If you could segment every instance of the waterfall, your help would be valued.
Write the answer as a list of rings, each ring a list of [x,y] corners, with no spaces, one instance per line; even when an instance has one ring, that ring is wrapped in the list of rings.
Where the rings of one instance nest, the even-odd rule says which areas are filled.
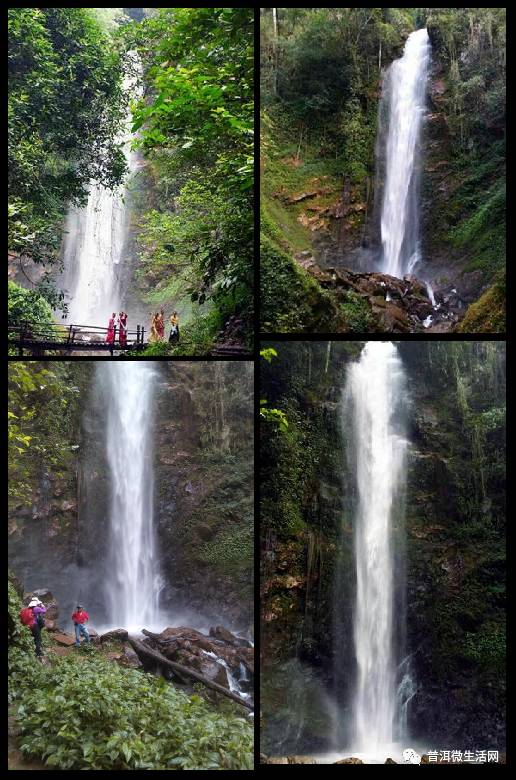
[[[126,200],[126,185],[137,166],[137,157],[130,149],[131,136],[129,130],[132,119],[129,110],[123,128],[117,139],[122,147],[127,164],[128,172],[125,183],[115,190],[108,190],[100,184],[90,183],[87,205],[81,208],[71,206],[66,218],[62,254],[64,272],[62,284],[69,296],[67,321],[76,324],[105,327],[112,312],[119,312],[123,305],[125,269],[124,262],[129,222]],[[129,52],[129,67],[123,83],[123,91],[128,95],[133,93],[136,89],[140,68],[136,53]],[[130,71],[136,71],[136,77]]]
[[[153,457],[154,447],[152,437],[154,400],[156,372],[149,363],[133,361],[114,362],[108,361],[97,364],[99,391],[104,395],[107,413],[105,445],[107,449],[108,475],[110,490],[109,531],[109,563],[105,585],[109,622],[114,625],[133,630],[157,626],[159,619],[158,601],[161,584],[153,521]]]
[[[343,399],[343,429],[351,433],[350,464],[356,487],[355,536],[356,594],[353,629],[357,668],[357,682],[352,711],[357,749],[369,751],[390,743],[401,736],[402,705],[398,703],[398,675],[400,646],[397,625],[401,608],[396,599],[398,573],[403,569],[395,564],[394,537],[403,502],[403,489],[405,478],[405,455],[407,442],[403,435],[403,416],[405,393],[403,368],[395,346],[388,342],[367,342],[358,361],[349,368]]]
[[[388,70],[383,90],[382,103],[386,102],[388,110],[388,129],[385,152],[385,182],[381,217],[382,271],[393,276],[400,277],[412,272],[421,259],[419,228],[419,179],[420,151],[419,146],[422,122],[425,106],[427,72],[430,53],[429,37],[425,28],[408,35],[402,58],[393,62]]]

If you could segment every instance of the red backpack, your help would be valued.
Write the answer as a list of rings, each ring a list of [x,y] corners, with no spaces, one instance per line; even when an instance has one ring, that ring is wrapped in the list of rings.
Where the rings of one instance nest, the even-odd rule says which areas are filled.
[[[30,628],[36,622],[32,608],[26,607],[21,610],[19,616],[22,623]]]

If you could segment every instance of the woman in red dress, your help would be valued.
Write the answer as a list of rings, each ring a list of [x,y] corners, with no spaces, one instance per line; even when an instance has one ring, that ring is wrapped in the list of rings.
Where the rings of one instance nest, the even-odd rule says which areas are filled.
[[[165,335],[164,312],[162,308],[160,312],[156,319],[156,328],[158,336],[158,341],[163,341]]]
[[[119,319],[119,325],[120,329],[119,334],[119,340],[120,346],[127,346],[127,314],[124,312],[120,312]]]
[[[113,313],[108,323],[108,331],[106,339],[106,343],[110,344],[114,344],[115,332],[115,323],[116,313]]]

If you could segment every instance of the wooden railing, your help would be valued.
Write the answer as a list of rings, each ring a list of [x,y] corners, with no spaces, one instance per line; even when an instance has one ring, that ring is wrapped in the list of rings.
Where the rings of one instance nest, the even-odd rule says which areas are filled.
[[[81,350],[88,351],[108,350],[112,355],[114,350],[142,349],[145,345],[145,330],[143,326],[138,325],[136,329],[126,331],[124,343],[120,345],[120,327],[114,327],[114,337],[112,342],[107,343],[108,328],[96,326],[71,324],[63,325],[45,325],[25,322],[18,325],[8,327],[8,338],[9,344],[18,346],[19,354],[23,356],[23,349],[27,348],[37,354],[41,352],[56,350]]]

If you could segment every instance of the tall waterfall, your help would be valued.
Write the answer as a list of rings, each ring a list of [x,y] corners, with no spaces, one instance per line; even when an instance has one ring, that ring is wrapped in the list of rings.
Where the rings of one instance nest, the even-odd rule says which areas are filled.
[[[344,394],[343,410],[345,427],[352,435],[350,463],[356,486],[355,541],[355,559],[357,584],[353,631],[357,665],[357,683],[353,707],[356,747],[362,750],[373,750],[400,737],[400,725],[403,714],[397,691],[399,666],[397,632],[396,578],[398,573],[395,564],[393,539],[399,508],[402,504],[405,475],[405,455],[407,443],[403,435],[404,373],[396,347],[390,342],[367,342],[359,361],[350,367]]]
[[[124,294],[123,285],[125,274],[124,261],[129,220],[125,197],[126,193],[125,184],[114,190],[105,189],[102,185],[91,183],[89,189],[88,202],[84,208],[71,207],[66,218],[62,255],[64,271],[63,284],[69,295],[67,320],[71,323],[95,326],[105,326],[112,312],[119,312],[124,303],[123,298]],[[131,136],[129,130],[132,117],[128,113],[124,128],[118,139],[122,147],[128,167],[127,183],[137,164],[136,156],[130,149]],[[135,91],[136,87],[136,77],[128,72],[124,80],[123,89],[127,94]],[[136,53],[130,53],[131,68],[138,73],[139,65]]]
[[[153,451],[152,430],[156,372],[149,363],[133,361],[113,362],[98,362],[99,390],[104,394],[107,413],[106,436],[107,458],[109,470],[108,477],[111,493],[109,521],[110,544],[108,573],[105,587],[110,623],[135,630],[157,624],[159,615],[158,602],[161,582],[153,521]]]
[[[420,260],[419,231],[419,189],[420,137],[425,103],[427,74],[430,52],[429,38],[425,28],[409,34],[402,58],[393,62],[388,71],[385,81],[382,102],[388,101],[388,129],[385,153],[385,182],[381,217],[382,265],[383,272],[400,278],[413,271]]]

